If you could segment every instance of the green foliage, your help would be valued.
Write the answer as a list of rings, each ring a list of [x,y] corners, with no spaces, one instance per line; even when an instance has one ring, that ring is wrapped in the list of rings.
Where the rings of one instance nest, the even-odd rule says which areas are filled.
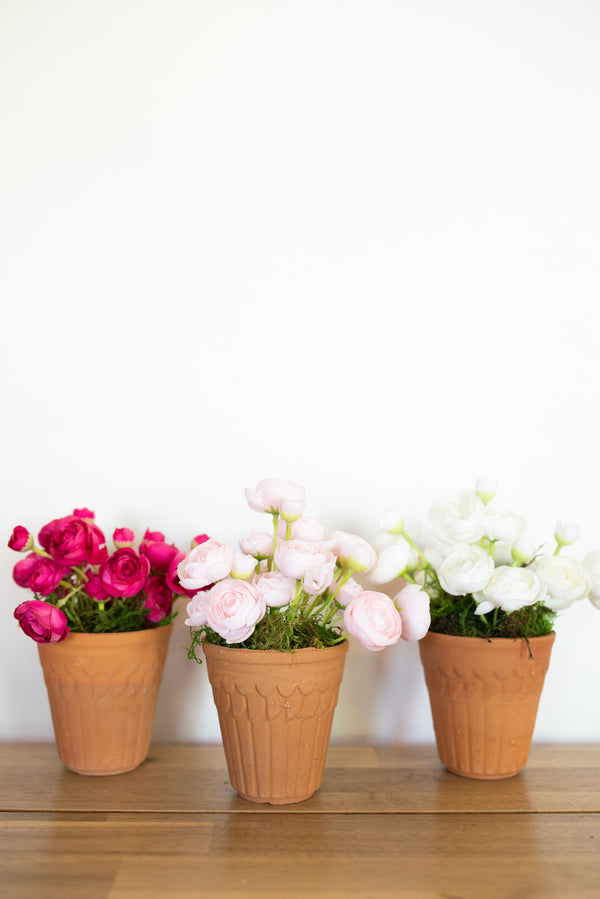
[[[147,611],[144,607],[145,595],[141,592],[133,597],[106,601],[104,609],[94,600],[89,597],[82,591],[71,601],[61,607],[67,618],[70,630],[74,633],[115,633],[139,631],[150,627],[163,626],[170,624],[176,616],[175,611],[157,624],[153,624],[147,621],[146,616]],[[39,597],[56,606],[60,604],[61,597],[55,593],[47,597]]]
[[[510,613],[497,609],[487,615],[475,615],[477,604],[472,595],[460,596],[451,596],[442,591],[431,599],[430,610],[432,619],[430,628],[431,632],[461,636],[474,636],[490,638],[529,638],[546,635],[552,632],[557,613],[540,603],[525,607]]]
[[[289,615],[279,609],[270,609],[267,615],[257,623],[255,630],[245,642],[235,644],[236,648],[259,650],[270,650],[290,652],[305,648],[324,648],[333,646],[343,641],[341,628],[330,624],[324,624],[320,618],[304,616],[296,617],[293,613]],[[188,650],[188,659],[201,663],[202,659],[197,652],[203,640],[212,644],[225,647],[231,645],[216,632],[207,627],[200,631],[191,631],[191,644]]]

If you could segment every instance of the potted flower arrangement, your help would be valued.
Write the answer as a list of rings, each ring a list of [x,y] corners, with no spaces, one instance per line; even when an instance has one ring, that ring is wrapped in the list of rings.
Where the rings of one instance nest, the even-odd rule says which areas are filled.
[[[416,540],[409,536],[400,517],[388,512],[381,523],[388,536],[371,575],[376,583],[384,583],[397,577],[422,586],[430,598],[431,626],[419,647],[429,693],[437,745],[440,759],[451,772],[480,780],[512,777],[526,766],[538,705],[555,635],[553,629],[558,613],[586,597],[600,608],[600,552],[589,552],[581,562],[561,550],[575,541],[580,531],[576,526],[558,522],[555,531],[556,546],[550,554],[524,537],[526,522],[520,515],[494,507],[495,482],[480,478],[474,491],[465,491],[435,501],[429,512],[430,529],[423,529]]]
[[[136,768],[147,755],[157,697],[172,628],[174,596],[185,592],[177,580],[177,565],[185,556],[160,533],[147,531],[136,552],[134,548],[135,535],[129,528],[118,528],[113,534],[114,552],[109,553],[103,533],[96,523],[93,511],[77,508],[71,515],[51,521],[40,530],[36,546],[33,535],[21,525],[15,528],[7,545],[26,556],[13,567],[14,582],[35,594],[16,608],[14,614],[22,630],[36,642],[48,692],[59,758],[67,768],[80,774],[101,775],[121,773]]]
[[[426,634],[429,623],[428,596],[419,586],[409,585],[393,600],[383,593],[363,589],[352,575],[369,571],[377,559],[374,549],[361,537],[336,530],[328,536],[323,525],[304,515],[305,488],[291,482],[265,478],[245,494],[252,510],[272,516],[272,529],[253,533],[239,541],[241,553],[213,538],[194,548],[178,565],[179,580],[186,589],[198,591],[187,606],[191,635],[190,658],[202,661],[198,651],[203,648],[219,720],[231,785],[246,800],[283,804],[307,800],[321,785],[332,723],[350,634],[367,650],[378,651],[403,639],[415,640]]]

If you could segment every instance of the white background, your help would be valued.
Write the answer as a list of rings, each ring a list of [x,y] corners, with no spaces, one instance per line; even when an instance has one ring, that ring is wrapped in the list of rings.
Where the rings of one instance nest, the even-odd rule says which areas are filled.
[[[599,413],[600,6],[590,0],[371,0],[275,2],[264,0],[53,0],[3,0],[0,4],[0,194],[3,400],[2,529],[4,544],[17,523],[36,531],[49,520],[88,505],[108,535],[118,526],[159,529],[183,548],[202,530],[231,541],[264,524],[245,504],[242,489],[269,475],[297,480],[308,488],[308,512],[329,526],[373,537],[386,506],[401,508],[410,527],[423,519],[433,498],[472,485],[479,474],[500,479],[499,504],[525,515],[532,539],[550,541],[557,517],[583,527],[576,555],[600,545],[598,510]],[[416,645],[401,645],[375,655],[352,645],[332,737],[337,742],[429,742],[434,734]],[[600,614],[586,601],[562,616],[538,718],[536,740],[599,741]],[[15,553],[3,549],[0,629],[2,677],[1,739],[52,739],[51,723],[35,645],[19,631],[11,610],[28,595],[11,582]],[[220,737],[204,669],[186,661],[182,602],[157,711],[155,740],[218,741]]]

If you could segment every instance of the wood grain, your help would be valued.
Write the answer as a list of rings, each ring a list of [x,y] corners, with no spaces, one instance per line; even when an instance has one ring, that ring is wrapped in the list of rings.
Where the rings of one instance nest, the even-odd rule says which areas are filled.
[[[281,807],[256,805],[239,798],[229,785],[222,748],[202,746],[155,746],[147,760],[136,771],[114,777],[85,777],[68,772],[59,761],[53,745],[0,745],[0,761],[6,774],[0,787],[0,811],[43,811],[220,812],[254,814],[291,813],[382,813],[529,812],[600,812],[600,750],[596,747],[533,747],[528,767],[516,777],[501,781],[474,781],[450,774],[441,765],[433,747],[402,747],[381,750],[344,748],[330,749],[322,788],[310,799],[298,805]]]
[[[597,747],[535,747],[526,773],[504,782],[472,782],[444,772],[432,747],[362,748],[331,748],[323,787],[313,800],[289,807],[256,806],[238,799],[223,780],[226,776],[221,747],[157,746],[137,773],[104,778],[74,776],[62,768],[52,746],[0,745],[0,862],[2,899],[172,899],[251,897],[390,899],[597,899],[600,895],[600,752]]]

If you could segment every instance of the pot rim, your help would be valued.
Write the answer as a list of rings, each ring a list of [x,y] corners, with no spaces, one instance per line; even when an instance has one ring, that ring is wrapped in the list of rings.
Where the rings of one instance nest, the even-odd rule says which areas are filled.
[[[349,641],[346,639],[341,643],[328,647],[310,647],[288,651],[249,649],[233,645],[223,646],[202,641],[203,650],[207,656],[216,657],[221,654],[230,657],[231,661],[245,659],[256,664],[267,664],[274,661],[288,660],[295,664],[314,661],[317,657],[323,657],[323,654],[331,655],[345,655],[349,647]]]
[[[511,644],[521,644],[522,642],[539,643],[546,642],[553,643],[557,633],[553,631],[545,635],[533,637],[502,637],[490,638],[483,636],[473,636],[455,635],[436,632],[428,631],[419,643],[423,642],[424,640],[446,642],[463,642],[472,646],[476,640],[483,644],[505,647]]]
[[[74,632],[70,631],[64,639],[56,643],[37,643],[38,647],[50,648],[59,647],[77,642],[82,644],[87,643],[103,643],[107,644],[111,642],[120,643],[143,641],[147,635],[153,634],[157,631],[163,631],[167,634],[171,633],[173,629],[173,623],[163,626],[132,631],[122,632],[86,633]]]

